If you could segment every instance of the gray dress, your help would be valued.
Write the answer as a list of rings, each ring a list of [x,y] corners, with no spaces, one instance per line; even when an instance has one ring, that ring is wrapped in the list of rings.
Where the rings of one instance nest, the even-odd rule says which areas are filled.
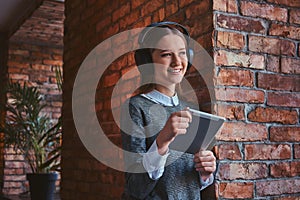
[[[125,104],[128,110],[123,109],[121,117],[122,139],[123,148],[127,151],[137,153],[133,155],[124,155],[125,167],[128,172],[125,173],[125,187],[122,199],[166,200],[200,200],[200,191],[208,185],[202,185],[199,177],[199,173],[194,169],[193,155],[170,150],[164,169],[163,175],[157,180],[151,179],[143,166],[141,153],[146,153],[156,138],[157,135],[164,126],[171,113],[182,110],[187,107],[186,103],[180,100],[177,106],[167,106],[154,101],[141,95],[133,97]],[[123,113],[129,113],[130,116],[127,115]],[[212,180],[208,183],[211,184]]]

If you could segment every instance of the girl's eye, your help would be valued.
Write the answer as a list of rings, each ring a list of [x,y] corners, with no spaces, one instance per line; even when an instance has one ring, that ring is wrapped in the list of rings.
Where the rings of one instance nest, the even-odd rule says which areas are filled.
[[[186,54],[186,52],[184,51],[180,52],[179,53],[180,56],[185,56]]]
[[[165,53],[160,55],[162,56],[160,57],[165,57],[172,56],[172,54],[170,53]]]

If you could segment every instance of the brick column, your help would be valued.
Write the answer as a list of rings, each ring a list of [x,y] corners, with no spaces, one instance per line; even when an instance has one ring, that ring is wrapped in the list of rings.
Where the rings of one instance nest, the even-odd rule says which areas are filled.
[[[225,124],[222,131],[219,135],[218,153],[219,165],[217,176],[218,189],[217,194],[220,199],[251,199],[272,198],[285,199],[280,197],[285,195],[287,199],[298,199],[300,191],[299,151],[300,133],[299,117],[300,95],[300,61],[299,52],[300,30],[300,2],[284,0],[253,1],[233,0],[214,0],[214,25],[215,29],[214,40],[214,58],[216,66],[215,79],[216,97],[218,101],[217,112],[228,120]]]

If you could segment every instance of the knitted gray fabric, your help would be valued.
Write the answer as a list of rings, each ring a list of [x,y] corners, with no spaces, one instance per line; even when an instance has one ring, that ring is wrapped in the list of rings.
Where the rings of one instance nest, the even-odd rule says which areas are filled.
[[[147,172],[142,173],[130,173],[135,170],[143,169],[142,156],[128,156],[124,158],[125,162],[125,167],[131,172],[129,173],[125,173],[125,189],[122,199],[166,200],[200,200],[200,189],[201,187],[198,172],[194,169],[193,154],[183,153],[171,150],[167,160],[163,175],[157,180],[152,180],[149,176]],[[184,109],[188,105],[180,100],[179,106],[166,106],[160,105],[140,95],[136,96],[131,98],[129,102],[129,113],[131,118],[134,123],[130,123],[129,117],[122,114],[121,118],[122,136],[122,141],[124,150],[137,153],[145,153],[151,146],[159,132],[164,126],[171,113]]]

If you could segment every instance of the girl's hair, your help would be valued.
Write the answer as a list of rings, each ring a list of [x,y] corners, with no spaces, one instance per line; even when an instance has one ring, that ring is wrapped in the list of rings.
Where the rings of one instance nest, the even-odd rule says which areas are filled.
[[[139,70],[141,75],[141,85],[142,85],[138,90],[138,94],[147,93],[155,89],[156,85],[154,82],[154,66],[152,60],[152,54],[155,49],[156,48],[146,48],[149,47],[155,47],[161,38],[167,35],[176,35],[180,36],[183,40],[185,44],[186,48],[186,50],[188,49],[187,44],[188,46],[187,40],[185,36],[182,32],[175,28],[170,26],[164,25],[162,26],[156,27],[150,30],[147,34],[144,39],[143,44],[141,44],[141,49],[137,50],[139,54],[140,59],[142,59],[142,61],[138,61],[142,64],[149,64],[145,66],[137,66],[139,67],[143,67],[143,68]],[[179,96],[182,96],[179,94],[182,94],[180,83],[176,85],[176,90]]]

